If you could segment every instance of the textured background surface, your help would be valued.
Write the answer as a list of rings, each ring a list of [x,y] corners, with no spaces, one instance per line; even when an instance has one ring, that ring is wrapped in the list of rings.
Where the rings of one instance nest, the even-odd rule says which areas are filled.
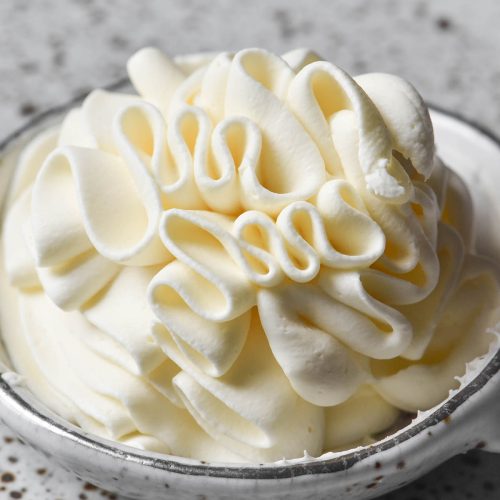
[[[204,50],[235,49],[250,46],[262,46],[278,52],[301,46],[312,47],[325,57],[355,74],[372,71],[393,72],[411,80],[428,101],[457,112],[500,134],[500,65],[498,61],[500,4],[497,0],[427,0],[346,0],[342,1],[258,0],[204,0],[95,1],[89,0],[0,0],[0,139],[38,113],[95,87],[109,84],[124,75],[124,64],[129,54],[145,45],[156,45],[173,54]],[[57,469],[13,438],[8,430],[0,427],[0,498],[20,498],[35,500],[116,498]],[[398,500],[500,499],[500,457],[475,452],[452,460],[421,480],[384,498]]]

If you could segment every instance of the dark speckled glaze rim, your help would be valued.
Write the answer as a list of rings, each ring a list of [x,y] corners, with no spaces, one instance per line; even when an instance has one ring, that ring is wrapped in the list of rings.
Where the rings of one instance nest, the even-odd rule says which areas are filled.
[[[43,423],[49,430],[70,440],[78,445],[127,462],[134,462],[143,466],[189,476],[208,476],[216,478],[242,479],[251,480],[284,479],[305,475],[329,474],[348,470],[356,464],[370,457],[398,446],[439,423],[448,420],[451,415],[471,397],[482,389],[500,370],[500,348],[488,363],[474,379],[433,412],[418,423],[410,426],[395,436],[351,452],[347,452],[333,458],[318,459],[307,463],[285,463],[254,465],[240,465],[193,463],[182,463],[182,457],[151,456],[144,452],[134,452],[132,448],[120,444],[116,446],[110,442],[87,434],[53,419],[36,408],[18,394],[9,383],[0,376],[0,390],[21,409]],[[61,114],[80,102],[86,96],[79,96],[64,104],[50,109],[37,115],[23,126],[12,133],[0,142],[0,154],[4,152],[11,143],[33,128],[50,118]],[[492,132],[480,125],[458,114],[430,104],[431,109],[468,125],[500,146],[500,140]],[[104,88],[108,90],[117,90],[128,86],[128,79],[124,78]]]

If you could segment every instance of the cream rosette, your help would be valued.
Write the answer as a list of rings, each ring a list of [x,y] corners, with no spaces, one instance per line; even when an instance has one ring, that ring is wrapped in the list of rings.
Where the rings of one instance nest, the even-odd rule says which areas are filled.
[[[422,99],[408,83],[392,75],[372,74],[351,78],[345,71],[307,51],[295,50],[280,57],[259,49],[170,59],[158,49],[146,48],[133,55],[127,67],[138,96],[95,90],[54,129],[40,134],[22,151],[10,191],[3,233],[4,264],[9,283],[2,279],[3,334],[13,362],[34,392],[55,411],[94,432],[139,447],[207,460],[263,462],[343,448],[364,442],[393,424],[400,411],[424,410],[444,399],[469,360],[488,349],[488,329],[498,302],[499,274],[493,262],[474,254],[472,207],[466,187],[436,156],[431,121]]]

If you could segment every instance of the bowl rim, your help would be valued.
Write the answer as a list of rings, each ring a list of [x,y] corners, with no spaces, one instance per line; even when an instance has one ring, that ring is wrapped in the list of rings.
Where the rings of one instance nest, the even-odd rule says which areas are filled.
[[[372,444],[341,452],[333,457],[317,458],[303,463],[292,460],[284,460],[270,464],[210,463],[178,456],[143,451],[93,435],[65,421],[60,417],[53,418],[21,396],[7,380],[0,374],[0,391],[33,420],[43,423],[47,430],[67,439],[84,448],[148,467],[188,476],[208,476],[216,478],[261,480],[272,479],[285,479],[305,475],[329,474],[346,470],[368,458],[396,447],[443,421],[447,422],[453,413],[469,399],[483,388],[500,370],[500,347],[493,355],[490,360],[471,381],[414,425],[409,425],[396,433]],[[36,115],[0,141],[0,154],[4,153],[12,143],[29,131],[47,120],[63,113],[82,101],[86,93]],[[487,128],[457,113],[432,104],[427,104],[431,110],[469,126],[490,140],[500,148],[500,139]],[[103,88],[110,91],[126,88],[129,83],[128,78],[123,78]]]

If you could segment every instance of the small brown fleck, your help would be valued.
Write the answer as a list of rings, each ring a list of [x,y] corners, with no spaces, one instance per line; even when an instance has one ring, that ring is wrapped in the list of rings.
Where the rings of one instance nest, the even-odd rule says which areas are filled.
[[[380,481],[385,477],[382,475],[375,477],[375,481]]]
[[[9,436],[5,436],[7,437],[4,437],[4,442],[8,444],[12,443],[14,440],[15,439]]]
[[[22,116],[26,116],[31,115],[37,111],[37,109],[35,105],[29,102],[25,102],[27,103],[24,103],[20,106],[19,111]],[[25,443],[20,443],[23,444]]]
[[[4,486],[0,486],[0,491],[5,491],[6,489],[6,487]]]
[[[482,441],[480,441],[480,443],[479,441],[475,447],[477,449],[482,449],[486,447],[486,442]]]
[[[450,424],[451,422],[451,415],[447,415],[449,416],[446,416],[443,420],[445,424]]]
[[[428,431],[427,434],[429,437],[433,436],[433,433],[430,431]]]
[[[382,468],[382,463],[378,461],[376,462],[375,463],[375,469],[379,469]]]
[[[10,493],[10,497],[14,499],[18,499],[22,498],[23,494],[22,492],[18,491],[11,491]]]
[[[378,483],[374,482],[369,484],[365,487],[368,489],[371,489],[376,487],[378,485],[376,484]]]
[[[45,475],[47,472],[48,471],[44,468],[40,468],[36,470],[36,473],[39,475]]]
[[[14,464],[18,462],[18,458],[13,456],[9,456],[8,459],[9,462]]]
[[[445,31],[449,30],[452,26],[452,24],[450,20],[446,18],[442,17],[436,20],[436,24],[439,29]]]
[[[4,472],[0,477],[1,481],[5,483],[9,483],[15,481],[15,475],[9,472]]]
[[[88,482],[86,482],[83,488],[87,491],[92,491],[97,490],[97,486],[94,485]]]
[[[110,494],[109,495],[109,499],[112,500],[116,500],[117,498],[116,494],[112,493]]]
[[[311,426],[308,426],[307,429],[308,433],[312,433],[313,430]]]
[[[397,467],[398,470],[401,470],[405,468],[406,464],[404,460],[401,460],[403,461],[398,462],[396,467]]]
[[[80,493],[79,498],[81,500],[87,500],[87,495],[84,493]]]

